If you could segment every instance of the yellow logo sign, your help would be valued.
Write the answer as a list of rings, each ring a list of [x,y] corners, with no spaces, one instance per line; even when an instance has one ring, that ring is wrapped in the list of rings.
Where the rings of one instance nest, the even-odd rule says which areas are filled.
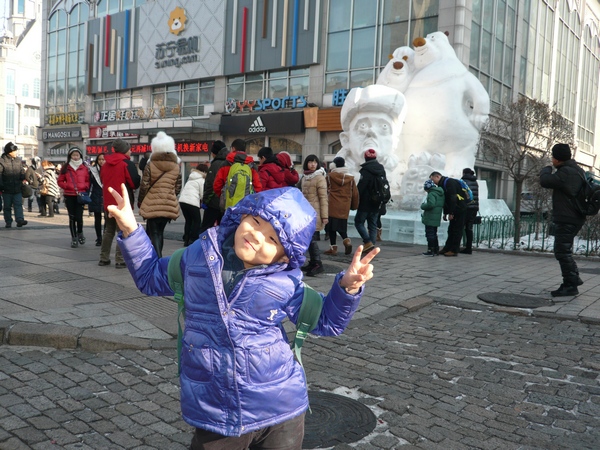
[[[170,14],[169,21],[168,20],[169,27],[169,31],[173,34],[178,35],[185,30],[185,24],[187,20],[184,9],[180,7],[176,7]]]

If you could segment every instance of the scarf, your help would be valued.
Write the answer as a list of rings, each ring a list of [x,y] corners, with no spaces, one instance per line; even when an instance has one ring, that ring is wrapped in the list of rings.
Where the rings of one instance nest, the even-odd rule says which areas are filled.
[[[96,181],[98,185],[102,188],[102,183],[100,179],[100,173],[99,175],[100,168],[97,166],[92,166],[90,170],[90,172]]]
[[[319,175],[325,176],[325,171],[322,167],[314,171],[304,171],[304,178],[308,180],[309,180]]]
[[[78,161],[71,160],[70,159],[69,164],[76,172],[79,167],[80,167],[83,162],[83,159],[79,159]]]

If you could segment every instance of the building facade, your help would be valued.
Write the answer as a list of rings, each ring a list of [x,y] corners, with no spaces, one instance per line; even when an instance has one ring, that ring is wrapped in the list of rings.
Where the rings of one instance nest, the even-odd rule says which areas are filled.
[[[5,2],[0,21],[0,139],[3,147],[9,140],[18,146],[20,156],[29,160],[38,153],[38,128],[40,124],[41,77],[42,9],[42,0],[10,0]]]
[[[293,154],[298,165],[310,153],[329,161],[339,149],[340,109],[348,89],[373,84],[395,48],[411,45],[414,38],[439,30],[447,33],[459,59],[483,83],[494,106],[514,101],[523,96],[539,99],[552,105],[571,122],[577,142],[576,160],[598,173],[598,102],[600,5],[595,1],[557,0],[363,0],[226,0],[206,0],[193,2],[141,0],[58,0],[44,5],[41,96],[43,101],[40,143],[44,157],[63,160],[71,147],[80,147],[88,157],[109,150],[110,142],[117,137],[130,140],[135,155],[146,151],[153,136],[162,129],[175,138],[180,156],[187,166],[208,160],[211,141],[222,139],[228,144],[237,138],[244,138],[252,155],[265,145]],[[481,150],[475,165],[480,179],[486,180],[491,198],[502,198],[512,205],[512,183],[501,164],[488,160]]]

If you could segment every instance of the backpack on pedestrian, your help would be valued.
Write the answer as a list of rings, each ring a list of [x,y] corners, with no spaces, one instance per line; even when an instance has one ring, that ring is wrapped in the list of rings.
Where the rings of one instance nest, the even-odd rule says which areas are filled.
[[[382,205],[386,205],[390,201],[391,197],[391,192],[389,183],[385,175],[375,175],[374,180],[371,191],[371,199],[374,203],[378,203]]]
[[[471,203],[474,199],[474,196],[472,191],[468,185],[464,180],[460,179],[456,179],[460,184],[462,191],[462,193],[457,193],[461,200],[465,200],[467,204]],[[446,190],[446,185],[449,178],[444,179],[444,190]]]
[[[581,213],[587,216],[592,216],[597,215],[600,210],[600,184],[591,177],[587,177],[580,174],[584,181],[578,195],[575,198],[575,204]]]
[[[323,303],[323,299],[320,294],[308,285],[304,283],[304,289],[303,300],[300,308],[296,325],[296,333],[293,344],[293,350],[300,365],[304,368],[301,357],[301,348],[306,338],[311,331],[316,328],[322,311]],[[182,333],[183,335],[182,323],[185,319],[184,286],[180,263],[183,253],[187,248],[180,248],[173,253],[169,260],[167,272],[169,285],[174,293],[174,300],[178,306],[178,313],[177,317],[178,325],[178,339],[177,343],[178,357],[178,369],[180,374],[181,368],[180,362],[182,346]]]
[[[241,199],[250,194],[254,193],[254,190],[252,182],[252,167],[245,162],[246,156],[245,154],[240,154],[235,156],[234,161],[230,168],[227,178],[220,197],[220,206],[222,211],[237,204]]]

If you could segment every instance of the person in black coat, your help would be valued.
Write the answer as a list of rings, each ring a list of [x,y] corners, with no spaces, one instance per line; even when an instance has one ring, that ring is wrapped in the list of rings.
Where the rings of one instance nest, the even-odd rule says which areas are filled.
[[[355,217],[354,223],[357,231],[363,240],[364,246],[363,253],[367,253],[375,248],[378,228],[377,223],[382,205],[382,202],[373,200],[374,191],[377,184],[376,178],[381,176],[386,177],[386,173],[382,164],[377,161],[377,155],[374,149],[370,149],[364,152],[365,163],[361,164],[360,177],[357,187],[359,194],[359,203]],[[367,221],[367,230],[363,224]]]
[[[429,178],[444,190],[445,198],[443,220],[449,220],[447,241],[440,253],[447,257],[455,256],[459,253],[466,213],[466,201],[461,195],[463,192],[459,180],[443,176],[438,172],[432,172]]]
[[[585,182],[585,174],[583,170],[572,157],[570,148],[568,144],[556,144],[552,150],[552,166],[544,167],[540,173],[540,186],[553,190],[552,199],[553,204],[552,219],[555,231],[554,254],[560,265],[563,282],[557,290],[551,291],[553,297],[579,295],[578,286],[583,284],[577,265],[572,256],[572,251],[574,239],[585,222],[585,215],[581,213],[574,200],[581,190]],[[553,174],[553,166],[556,170]]]
[[[25,179],[25,174],[22,168],[21,158],[17,156],[18,147],[10,141],[5,145],[3,154],[0,158],[0,191],[2,191],[4,206],[3,210],[5,223],[5,228],[11,228],[13,219],[12,214],[13,207],[17,226],[18,228],[28,224],[24,217],[22,191],[22,186]]]
[[[103,229],[102,224],[102,218],[104,214],[103,200],[102,183],[100,177],[101,168],[105,161],[105,153],[99,153],[90,168],[90,177],[91,187],[90,196],[92,201],[88,206],[89,214],[94,216],[94,224],[96,236],[95,246],[101,246],[102,242]]]
[[[219,169],[227,163],[226,158],[229,152],[229,150],[223,141],[217,140],[213,143],[211,150],[213,158],[206,176],[205,181],[202,202],[202,208],[204,208],[204,214],[200,230],[200,234],[216,224],[218,224],[223,216],[220,206],[219,197],[214,193],[213,184]]]
[[[479,191],[476,174],[471,168],[464,168],[462,175],[462,179],[469,187],[473,195],[473,200],[467,204],[467,208],[465,218],[465,233],[466,239],[465,248],[459,252],[462,254],[472,254],[473,232],[473,228],[475,220],[479,211]]]

